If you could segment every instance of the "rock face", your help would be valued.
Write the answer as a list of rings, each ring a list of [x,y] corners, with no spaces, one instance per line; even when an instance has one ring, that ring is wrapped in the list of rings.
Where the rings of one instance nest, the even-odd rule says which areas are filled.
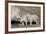
[[[40,18],[35,14],[31,14],[28,12],[27,12],[24,10],[18,7],[12,7],[11,18],[11,20],[15,20],[17,25],[17,23],[22,23],[20,24],[27,26],[27,25],[31,26],[33,24],[39,24],[38,19]],[[26,7],[26,9],[27,9],[27,8]],[[29,10],[29,9],[28,8],[28,10]],[[30,12],[31,12],[31,11],[30,10]],[[17,22],[18,21],[20,22]]]

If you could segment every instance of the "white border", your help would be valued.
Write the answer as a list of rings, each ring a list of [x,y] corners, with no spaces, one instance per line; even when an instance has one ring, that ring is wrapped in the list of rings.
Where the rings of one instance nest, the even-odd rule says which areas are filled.
[[[22,31],[33,30],[39,30],[43,29],[43,5],[38,4],[40,5],[36,4],[30,4],[18,3],[8,3],[8,30],[9,32],[14,31]],[[41,26],[40,27],[36,27],[26,28],[15,28],[11,29],[11,5],[20,6],[32,6],[41,7]]]

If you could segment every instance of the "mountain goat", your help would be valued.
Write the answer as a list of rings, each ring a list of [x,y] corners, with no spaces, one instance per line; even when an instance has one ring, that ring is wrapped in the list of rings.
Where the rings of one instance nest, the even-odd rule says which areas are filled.
[[[21,21],[24,26],[23,20],[26,24],[27,26],[27,22],[31,23],[29,24],[32,25],[32,22],[35,21],[37,25],[38,23],[38,17],[39,16],[35,15],[25,14],[27,15],[22,15],[24,16],[20,17],[20,23]]]

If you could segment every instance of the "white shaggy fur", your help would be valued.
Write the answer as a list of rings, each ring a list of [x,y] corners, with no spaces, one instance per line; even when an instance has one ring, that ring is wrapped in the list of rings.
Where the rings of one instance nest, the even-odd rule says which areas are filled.
[[[24,16],[20,17],[20,22],[26,21],[25,22],[27,26],[27,23],[29,20],[30,24],[31,25],[32,25],[32,21],[36,21],[37,23],[35,24],[38,24],[38,20],[37,22],[38,17],[39,16],[35,15],[25,14],[27,15],[22,15]]]
[[[23,26],[24,25],[23,20],[26,24],[27,25],[28,20],[26,15],[22,15],[24,16],[20,17],[20,23],[21,21]]]

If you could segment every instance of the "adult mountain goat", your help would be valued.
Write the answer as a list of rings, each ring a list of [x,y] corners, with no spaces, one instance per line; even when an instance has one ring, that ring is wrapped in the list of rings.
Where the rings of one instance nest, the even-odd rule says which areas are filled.
[[[21,18],[20,16],[20,22],[24,22],[26,23],[26,27],[27,26],[27,22],[29,22],[31,26],[33,21],[37,23],[35,24],[38,24],[38,16],[36,15],[31,15],[27,13],[27,14],[22,16]],[[24,23],[22,23],[22,24],[23,24]]]

